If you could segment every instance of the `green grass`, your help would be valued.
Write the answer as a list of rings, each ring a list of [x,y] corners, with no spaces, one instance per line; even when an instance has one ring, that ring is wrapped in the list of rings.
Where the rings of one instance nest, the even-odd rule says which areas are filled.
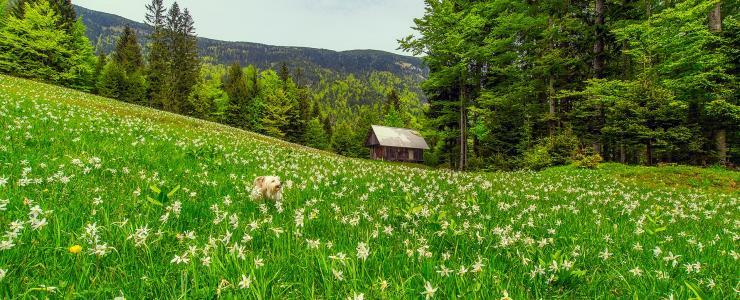
[[[0,269],[6,272],[0,283],[0,298],[110,298],[124,296],[129,299],[182,298],[345,298],[362,294],[367,299],[424,298],[425,285],[435,290],[434,298],[500,299],[506,291],[512,298],[661,298],[673,295],[677,300],[695,297],[726,299],[739,296],[738,238],[740,226],[737,183],[738,172],[686,167],[647,168],[605,164],[598,171],[561,167],[538,172],[461,173],[345,158],[223,126],[130,105],[69,90],[0,75],[0,184],[1,208]],[[256,176],[272,174],[290,182],[281,205],[250,199],[250,184]],[[156,197],[150,186],[167,190],[181,186],[163,206],[151,204],[146,196]],[[357,258],[360,242],[369,246],[369,257]],[[251,279],[249,288],[238,287],[243,275]],[[83,250],[75,255],[68,249],[79,244]],[[454,270],[445,277],[445,267]],[[173,263],[183,256],[187,262]]]

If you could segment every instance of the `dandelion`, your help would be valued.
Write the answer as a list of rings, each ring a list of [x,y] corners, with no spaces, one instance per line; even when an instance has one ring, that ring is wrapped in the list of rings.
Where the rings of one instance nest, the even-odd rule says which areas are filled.
[[[78,254],[82,251],[82,247],[79,245],[74,245],[70,247],[69,246],[68,251],[73,254]]]
[[[242,279],[241,280],[238,284],[240,288],[241,289],[245,289],[250,288],[251,282],[252,282],[251,275],[250,276],[242,275]]]
[[[0,187],[5,186],[8,182],[8,178],[6,177],[0,177]]]
[[[641,276],[643,272],[639,267],[636,267],[628,271],[633,274],[632,275],[636,277],[640,277]]]
[[[353,296],[352,297],[348,297],[348,300],[364,300],[364,294],[362,293],[358,294],[353,292]]]
[[[424,287],[425,291],[421,293],[424,297],[425,295],[425,299],[429,299],[433,298],[438,288],[437,287],[433,287],[431,283],[428,281],[426,281]]]
[[[5,269],[0,269],[0,281],[1,281],[5,278],[7,274],[7,270]]]
[[[201,258],[201,264],[204,266],[210,266],[211,262],[211,258],[210,256],[206,256],[206,257]]]
[[[608,248],[606,248],[601,252],[599,253],[599,257],[603,259],[601,260],[608,260],[612,255],[613,257],[613,253],[610,253],[608,250]]]

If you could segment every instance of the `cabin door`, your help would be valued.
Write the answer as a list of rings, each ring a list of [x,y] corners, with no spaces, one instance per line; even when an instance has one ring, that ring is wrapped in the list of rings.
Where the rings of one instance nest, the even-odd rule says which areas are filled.
[[[383,155],[383,147],[375,147],[374,150],[374,158],[376,159],[380,159],[384,158]]]
[[[415,161],[415,150],[413,149],[408,149],[408,160],[411,161]]]

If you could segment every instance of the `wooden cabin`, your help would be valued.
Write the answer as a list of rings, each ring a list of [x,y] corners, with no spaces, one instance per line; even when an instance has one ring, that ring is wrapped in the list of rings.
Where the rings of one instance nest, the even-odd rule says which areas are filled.
[[[423,151],[430,148],[424,139],[417,131],[409,129],[373,125],[365,142],[365,146],[370,148],[370,155],[371,159],[391,161],[410,162],[423,162]]]

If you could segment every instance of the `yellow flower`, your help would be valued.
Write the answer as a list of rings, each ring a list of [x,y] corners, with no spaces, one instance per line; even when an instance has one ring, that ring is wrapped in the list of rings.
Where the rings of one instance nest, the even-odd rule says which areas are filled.
[[[78,254],[82,251],[82,247],[79,245],[76,245],[69,247],[68,251],[73,254]]]

